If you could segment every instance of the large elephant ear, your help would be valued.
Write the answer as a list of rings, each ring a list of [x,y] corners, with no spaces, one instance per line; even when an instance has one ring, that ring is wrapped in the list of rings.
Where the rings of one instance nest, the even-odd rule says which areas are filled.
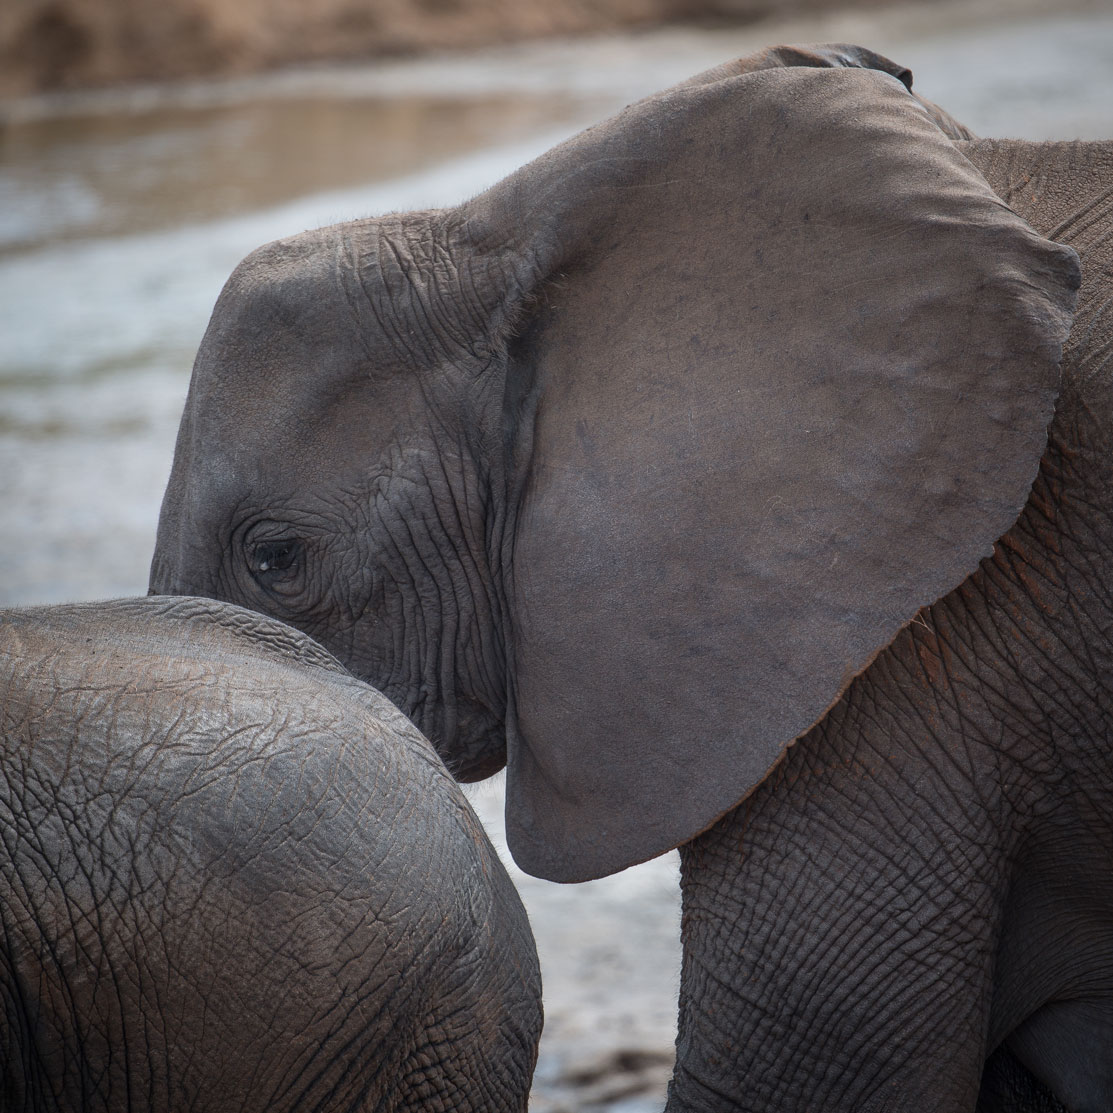
[[[1079,278],[1075,254],[1041,238],[1001,203],[897,79],[869,70],[778,68],[678,89],[639,104],[549,153],[460,210],[478,254],[510,241],[531,254],[517,281],[532,294],[508,358],[508,419],[513,457],[522,462],[509,587],[513,624],[513,704],[509,727],[507,830],[514,859],[528,872],[563,882],[605,875],[687,841],[739,802],[917,612],[968,577],[1020,512],[1037,469],[1057,391],[1057,365]]]

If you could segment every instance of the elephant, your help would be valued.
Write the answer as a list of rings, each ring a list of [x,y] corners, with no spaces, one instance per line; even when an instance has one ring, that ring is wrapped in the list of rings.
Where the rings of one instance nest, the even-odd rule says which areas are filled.
[[[303,634],[279,622],[228,604],[189,598],[141,599],[0,611],[0,926],[0,1106],[7,1111],[201,1111],[416,1110],[525,1111],[541,1026],[539,967],[529,926],[516,890],[474,815],[433,749],[396,708]]]
[[[228,279],[197,355],[159,524],[149,588],[229,599],[305,629],[415,719],[461,781],[506,769],[508,843],[524,870],[563,883],[602,876],[679,846],[683,911],[679,1027],[668,1111],[960,1111],[1113,1110],[1113,597],[1113,366],[1113,144],[982,140],[912,91],[909,71],[861,47],[777,47],[636,103],[455,208],[355,220],[260,247]]]

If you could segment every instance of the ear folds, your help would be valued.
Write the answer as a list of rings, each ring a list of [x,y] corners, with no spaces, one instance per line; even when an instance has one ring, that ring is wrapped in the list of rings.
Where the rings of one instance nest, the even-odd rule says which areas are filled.
[[[523,241],[538,285],[509,375],[516,398],[537,400],[515,429],[526,458],[514,520],[509,606],[514,619],[507,811],[510,848],[523,869],[554,880],[580,880],[612,872],[687,841],[743,798],[916,612],[963,581],[1017,517],[1036,471],[1057,389],[1057,363],[1079,277],[1074,253],[1043,240],[1002,204],[896,79],[866,70],[780,68],[680,88],[645,102],[549,153],[461,210],[475,236]]]
[[[871,69],[894,76],[911,92],[913,87],[913,75],[911,70],[865,47],[847,43],[774,46],[751,55],[736,59],[692,77],[679,87],[706,84],[726,78],[765,69],[790,67]],[[915,99],[948,137],[955,140],[975,139],[975,134],[933,102],[913,94]]]
[[[793,67],[824,68],[857,68],[878,70],[896,78],[911,92],[912,86],[912,72],[907,68],[867,48],[853,44],[831,43],[804,45],[780,45],[767,48],[751,55],[736,59],[692,77],[675,88],[707,84],[727,78],[766,69]]]

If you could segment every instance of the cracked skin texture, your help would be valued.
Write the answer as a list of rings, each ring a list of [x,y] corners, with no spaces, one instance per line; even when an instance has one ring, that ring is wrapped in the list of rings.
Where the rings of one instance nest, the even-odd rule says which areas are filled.
[[[124,1109],[137,1098],[149,1110],[524,1110],[540,1029],[539,975],[525,912],[481,828],[431,748],[398,711],[302,634],[251,612],[205,600],[162,598],[0,613],[0,836],[5,844],[0,879],[0,1104],[7,1111]]]

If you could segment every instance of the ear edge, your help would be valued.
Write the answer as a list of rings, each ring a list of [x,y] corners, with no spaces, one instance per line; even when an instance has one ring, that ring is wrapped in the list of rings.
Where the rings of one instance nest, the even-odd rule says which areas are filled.
[[[947,583],[919,594],[899,617],[893,619],[887,634],[874,641],[868,654],[858,658],[855,666],[842,672],[815,715],[810,717],[795,731],[780,735],[775,750],[759,775],[727,800],[722,801],[721,808],[712,807],[678,837],[675,831],[660,838],[637,838],[616,855],[613,847],[601,847],[597,856],[586,844],[571,851],[566,839],[559,853],[554,853],[552,841],[548,846],[537,844],[535,853],[529,848],[533,838],[516,816],[512,816],[507,830],[514,831],[512,845],[516,858],[525,868],[539,875],[561,880],[579,880],[589,876],[600,876],[665,851],[704,829],[746,797],[779,761],[787,748],[810,730],[838,701],[853,677],[866,670],[905,625],[912,621],[918,609],[945,594],[969,575],[992,546],[991,538],[971,553],[969,562],[964,559],[962,568],[951,569]],[[742,94],[748,75],[733,79],[733,83],[725,81],[717,89],[695,88],[671,91],[638,106],[617,121],[610,121],[610,127],[617,130],[637,123],[639,118],[659,107],[665,115],[694,110],[704,97],[711,98]],[[619,158],[611,161],[611,168],[618,166],[619,187],[597,176],[607,137],[600,133],[607,125],[587,134],[587,145],[596,155],[589,160],[588,168],[573,168],[581,174],[588,174],[587,183],[596,193],[600,187],[615,188],[616,193],[629,185],[638,161],[624,158],[625,148],[619,145]],[[535,259],[548,259],[555,271],[547,271],[544,266],[536,266],[532,277],[537,284],[534,289],[540,289],[574,258],[578,245],[574,236],[570,242],[560,243],[551,236]],[[1065,316],[1049,302],[1040,327],[1043,331],[1038,356],[1041,361],[1057,354],[1068,325]],[[1031,465],[1025,487],[1025,495],[1009,501],[1009,506],[1001,509],[998,536],[1005,531],[1023,507],[1027,490],[1035,476],[1039,461],[1039,451],[1034,440],[1025,455]],[[518,192],[518,212],[541,209],[552,210],[552,205],[531,206],[529,193],[530,179],[528,173],[513,184]],[[764,95],[777,95],[777,86],[785,84],[786,78],[763,75]],[[584,229],[580,220],[579,235],[599,236],[599,226],[606,227],[608,219],[604,216]],[[1047,388],[1046,403],[1038,406],[1044,418],[1050,418],[1053,390],[1048,380],[1041,389]],[[1048,272],[1064,270],[1066,255],[1057,255],[1055,259],[1047,259]],[[879,79],[858,78],[855,74],[855,81],[864,89],[872,87],[880,90]],[[898,90],[889,82],[885,82],[885,98],[895,106]],[[556,175],[557,184],[569,185],[572,176],[566,173]],[[938,144],[940,155],[950,148],[940,135]],[[511,772],[511,796],[519,790],[514,783],[516,775],[513,766]],[[1062,286],[1070,288],[1069,276],[1061,272]],[[935,127],[923,120],[922,127],[939,134]],[[578,832],[588,825],[586,821],[578,827],[574,824],[571,829]],[[582,202],[586,191],[577,193],[577,201]],[[575,148],[564,148],[567,154],[577,154]],[[844,86],[849,78],[839,78],[834,88],[841,82]],[[835,79],[824,76],[814,80],[828,81]],[[1002,524],[1009,514],[1013,515],[1008,524]],[[1002,208],[994,198],[993,208]],[[1039,440],[1047,435],[1041,428]],[[752,91],[754,84],[750,82],[747,90]],[[909,99],[904,102],[910,108],[912,103]]]

